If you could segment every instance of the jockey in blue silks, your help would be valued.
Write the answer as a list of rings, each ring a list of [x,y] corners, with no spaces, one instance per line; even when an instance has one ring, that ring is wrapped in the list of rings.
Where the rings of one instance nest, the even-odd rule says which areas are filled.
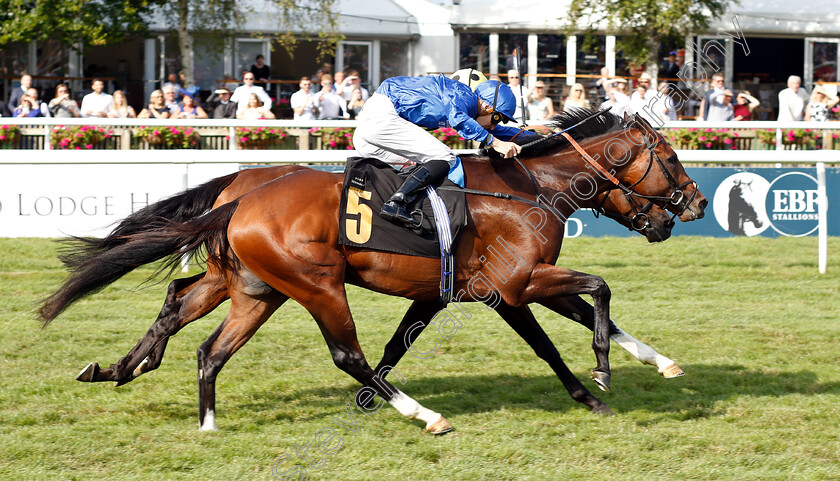
[[[521,132],[520,129],[498,125],[511,120],[516,107],[514,95],[507,85],[495,80],[480,82],[474,93],[468,85],[441,75],[422,77],[394,77],[385,80],[365,104],[359,116],[359,124],[353,136],[354,147],[363,156],[376,158],[390,164],[402,164],[411,161],[422,165],[413,172],[383,206],[380,216],[394,223],[411,228],[419,227],[419,222],[407,212],[406,205],[415,195],[430,185],[436,185],[443,180],[457,161],[455,153],[425,129],[432,130],[443,127],[452,127],[462,138],[478,141],[501,154],[506,159],[520,154],[520,146],[508,141]]]

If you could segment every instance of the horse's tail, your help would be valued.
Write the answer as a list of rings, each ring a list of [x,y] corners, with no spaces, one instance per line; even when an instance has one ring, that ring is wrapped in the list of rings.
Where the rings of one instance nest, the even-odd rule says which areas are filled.
[[[45,299],[38,312],[45,326],[74,302],[98,291],[140,266],[164,259],[164,263],[157,272],[176,268],[182,255],[198,253],[204,247],[209,260],[223,269],[233,268],[236,261],[230,250],[227,240],[227,227],[239,203],[236,199],[200,217],[181,223],[165,219],[158,219],[139,231],[124,236],[121,243],[86,258],[83,263],[73,268],[69,276],[58,290]]]
[[[114,248],[131,240],[133,235],[150,229],[159,224],[161,220],[168,220],[180,223],[186,222],[201,215],[210,210],[218,197],[238,176],[238,172],[229,175],[213,179],[199,186],[187,190],[149,205],[131,214],[124,219],[103,239],[74,237],[64,241],[59,258],[66,268],[71,271],[83,265],[89,260],[110,249]]]

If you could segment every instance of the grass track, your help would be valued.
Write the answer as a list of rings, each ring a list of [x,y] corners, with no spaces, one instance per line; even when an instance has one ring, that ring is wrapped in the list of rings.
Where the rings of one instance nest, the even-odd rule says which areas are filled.
[[[612,345],[613,393],[597,394],[619,414],[612,418],[596,417],[572,401],[548,367],[494,314],[475,304],[466,305],[474,317],[430,360],[407,356],[398,368],[408,381],[403,389],[421,403],[446,415],[457,431],[435,439],[388,407],[370,415],[356,414],[358,433],[339,429],[344,446],[332,456],[313,454],[313,461],[326,460],[321,470],[309,470],[309,479],[586,480],[783,479],[840,479],[840,253],[840,239],[830,238],[829,274],[816,274],[816,239],[721,239],[678,237],[659,245],[648,245],[640,238],[568,239],[560,264],[603,276],[613,289],[612,316],[625,330],[677,361],[688,375],[674,380],[661,380],[653,367],[640,365],[616,345]],[[165,284],[136,289],[152,269],[140,270],[71,308],[43,331],[31,316],[32,306],[63,279],[52,242],[34,239],[2,239],[0,250],[0,479],[233,480],[270,479],[273,460],[310,442],[335,417],[342,417],[358,386],[334,366],[317,328],[302,308],[290,302],[229,362],[217,381],[218,433],[200,433],[197,429],[195,349],[223,319],[225,306],[171,339],[162,368],[122,387],[78,383],[72,379],[91,360],[106,366],[123,356],[147,329],[161,306]],[[373,364],[409,302],[350,288],[349,293],[361,343]],[[594,391],[586,373],[594,364],[588,330],[537,307],[534,312],[572,370]],[[418,339],[418,350],[429,350],[435,339],[430,331]]]

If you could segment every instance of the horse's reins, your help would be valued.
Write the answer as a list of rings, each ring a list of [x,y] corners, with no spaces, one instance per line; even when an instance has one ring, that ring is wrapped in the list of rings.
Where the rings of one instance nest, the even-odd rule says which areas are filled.
[[[629,187],[624,185],[612,174],[594,160],[567,132],[599,115],[609,111],[609,108],[596,112],[575,124],[561,131],[522,145],[521,149],[528,148],[552,138],[563,135],[587,163],[613,184],[612,189],[617,188],[621,190],[633,208],[633,216],[609,213],[603,207],[607,199],[606,194],[595,212],[596,218],[599,213],[617,220],[624,219],[630,224],[630,228],[642,232],[650,223],[647,215],[655,201],[666,202],[676,206],[682,205],[680,211],[672,215],[671,222],[686,210],[697,194],[696,187],[687,201],[682,189],[697,182],[689,181],[679,185],[654,149],[665,141],[661,136],[655,144],[646,144],[646,148],[650,154],[650,160],[643,176]],[[553,206],[540,201],[539,188],[536,179],[530,170],[519,160],[518,156],[512,157],[528,176],[536,195],[535,201],[515,195],[498,192],[490,192],[464,188],[454,188],[440,187],[445,190],[458,190],[470,194],[479,195],[518,201],[549,211],[561,220],[565,217]],[[633,188],[644,180],[650,171],[655,158],[673,191],[670,196],[660,196],[646,195],[635,192]],[[647,204],[640,208],[633,197],[642,198],[648,200]]]

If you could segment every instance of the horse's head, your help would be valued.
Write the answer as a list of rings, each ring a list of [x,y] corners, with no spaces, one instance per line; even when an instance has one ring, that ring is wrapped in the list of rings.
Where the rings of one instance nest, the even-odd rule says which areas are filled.
[[[606,193],[601,194],[594,199],[596,212],[612,219],[629,229],[640,233],[650,242],[660,242],[669,238],[674,224],[672,217],[667,211],[652,203],[647,201],[641,204],[618,189],[614,189]]]
[[[647,199],[679,216],[681,221],[690,221],[702,218],[708,201],[685,171],[675,152],[660,133],[638,114],[631,118],[625,114],[626,127],[623,133],[624,139],[608,141],[605,145],[605,154],[608,160],[612,162],[611,168],[623,170],[622,179],[639,199]],[[627,143],[621,146],[622,141]]]

